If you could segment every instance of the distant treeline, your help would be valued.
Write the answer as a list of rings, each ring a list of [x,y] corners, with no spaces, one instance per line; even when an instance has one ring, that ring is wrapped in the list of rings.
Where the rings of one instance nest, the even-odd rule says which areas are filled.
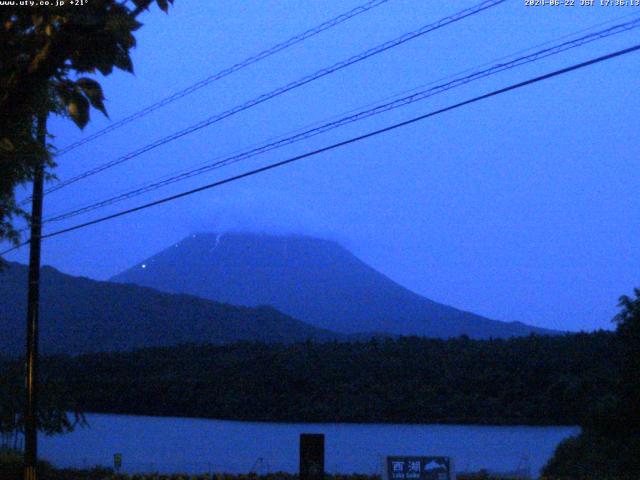
[[[58,356],[45,358],[43,369],[47,377],[61,380],[58,391],[84,412],[201,417],[258,421],[445,423],[490,424],[583,424],[587,412],[612,393],[617,379],[618,349],[613,332],[557,336],[533,336],[500,340],[471,340],[464,337],[446,340],[414,338],[374,340],[364,343],[303,343],[288,345],[245,343],[222,346],[186,346],[146,349],[125,353],[102,353],[74,357]]]

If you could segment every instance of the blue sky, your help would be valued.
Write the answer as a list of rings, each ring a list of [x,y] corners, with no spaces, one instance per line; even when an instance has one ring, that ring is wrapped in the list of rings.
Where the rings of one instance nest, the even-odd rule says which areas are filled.
[[[42,261],[70,274],[105,279],[194,232],[235,230],[308,234],[336,239],[367,262],[401,284],[431,299],[500,320],[518,320],[538,326],[576,330],[610,328],[618,297],[640,285],[640,209],[638,157],[639,53],[635,53],[448,113],[375,138],[207,192],[46,241]],[[524,0],[514,0],[441,29],[324,78],[46,197],[45,215],[60,213],[266,140],[510,54],[616,18],[640,14],[640,7],[524,7]],[[156,10],[144,15],[134,59],[135,76],[119,72],[102,80],[111,120],[116,120],[291,36],[312,27],[364,1],[215,1],[178,0],[167,16]],[[386,4],[207,87],[128,126],[62,156],[56,174],[63,180],[315,71],[478,2],[426,2],[418,0],[391,0]],[[558,68],[640,43],[639,29],[470,84],[417,103],[90,214],[51,226],[58,228],[187,189],[394,123]],[[84,133],[63,118],[49,122],[55,145],[62,147],[110,124],[96,111]],[[26,261],[26,249],[8,256],[10,260]]]

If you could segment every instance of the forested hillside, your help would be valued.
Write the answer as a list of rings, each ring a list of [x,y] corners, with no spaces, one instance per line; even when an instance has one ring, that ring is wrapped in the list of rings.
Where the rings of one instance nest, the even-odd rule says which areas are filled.
[[[352,422],[429,422],[495,424],[579,424],[588,410],[611,392],[616,381],[617,348],[612,332],[559,336],[534,336],[501,340],[478,341],[462,338],[446,340],[410,338],[375,340],[364,343],[342,343],[275,345],[244,343],[222,346],[188,346],[148,349],[132,352],[48,358],[43,365],[50,378],[62,379],[69,396],[83,411],[273,421]]]
[[[170,294],[139,286],[96,281],[87,278],[70,276],[45,265],[41,273],[40,346],[44,354],[64,353],[73,354],[90,352],[131,350],[137,348],[193,343],[225,343],[243,340],[270,342],[289,342],[332,339],[340,336],[296,320],[268,306],[249,308],[224,304],[187,295]],[[0,355],[15,356],[25,354],[25,323],[27,292],[27,266],[9,262],[0,274]]]

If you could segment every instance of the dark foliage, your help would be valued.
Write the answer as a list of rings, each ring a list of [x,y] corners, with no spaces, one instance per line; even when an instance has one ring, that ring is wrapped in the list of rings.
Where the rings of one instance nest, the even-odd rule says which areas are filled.
[[[620,300],[621,311],[614,319],[618,326],[615,339],[619,353],[617,362],[618,368],[613,390],[599,401],[583,423],[583,431],[580,435],[566,440],[559,445],[553,458],[545,468],[543,473],[550,478],[563,478],[581,480],[619,480],[637,480],[640,476],[640,289],[635,289],[635,299],[624,295]]]
[[[464,338],[446,340],[407,338],[359,343],[301,343],[292,345],[245,343],[223,346],[189,346],[148,349],[125,353],[49,357],[44,361],[44,370],[51,376],[64,380],[65,389],[84,411],[216,418],[263,421],[457,423],[497,424],[583,424],[588,407],[607,395],[615,386],[616,345],[612,333],[597,333],[548,337],[534,336],[502,340],[475,341]]]
[[[567,439],[560,443],[555,452],[554,456],[544,469],[544,478],[552,479],[581,480],[637,480],[640,476],[640,435],[634,435],[628,436],[604,435],[588,430],[578,436]]]
[[[622,311],[614,319],[618,325],[617,332],[622,351],[622,358],[620,382],[618,388],[621,413],[625,421],[626,430],[631,434],[640,435],[640,289],[634,289],[635,298],[621,296],[619,305]]]
[[[40,393],[37,413],[39,430],[48,435],[58,434],[73,431],[78,424],[84,424],[84,417],[79,411],[73,399],[62,384],[45,373],[40,377],[39,388]],[[11,438],[16,441],[16,433],[24,431],[24,409],[25,387],[23,365],[17,362],[0,362],[0,433],[3,441],[0,445],[0,449],[9,445]]]
[[[15,217],[29,217],[15,200],[14,188],[32,179],[35,165],[42,163],[52,168],[51,147],[44,148],[36,139],[33,126],[35,117],[51,112],[69,116],[81,129],[88,123],[91,107],[106,113],[103,93],[98,81],[81,75],[100,73],[107,76],[116,68],[132,73],[133,69],[130,53],[136,43],[134,32],[142,25],[135,18],[152,4],[154,0],[135,0],[130,4],[116,0],[87,1],[80,8],[67,1],[65,5],[44,5],[51,2],[31,2],[35,5],[3,5],[0,9],[0,113],[0,239],[18,243],[19,235],[13,224]],[[157,6],[166,12],[172,0],[156,0]]]
[[[250,474],[228,474],[224,473],[192,475],[186,474],[164,474],[160,473],[146,474],[121,474],[115,473],[110,469],[101,468],[85,469],[55,469],[45,462],[41,462],[39,476],[40,480],[298,480],[300,475],[281,472],[268,473],[263,475]],[[21,480],[23,477],[20,456],[3,454],[0,451],[0,480]],[[376,475],[352,474],[345,475],[337,474],[326,474],[325,480],[380,480],[380,476]],[[458,480],[493,480],[492,476],[484,475],[463,474],[457,476]],[[501,476],[501,480],[510,480]]]

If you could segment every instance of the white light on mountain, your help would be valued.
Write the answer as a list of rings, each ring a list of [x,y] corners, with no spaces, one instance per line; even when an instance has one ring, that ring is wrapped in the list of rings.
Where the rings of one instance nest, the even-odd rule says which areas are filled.
[[[142,264],[141,266],[144,270],[145,269],[147,265],[146,264]]]

